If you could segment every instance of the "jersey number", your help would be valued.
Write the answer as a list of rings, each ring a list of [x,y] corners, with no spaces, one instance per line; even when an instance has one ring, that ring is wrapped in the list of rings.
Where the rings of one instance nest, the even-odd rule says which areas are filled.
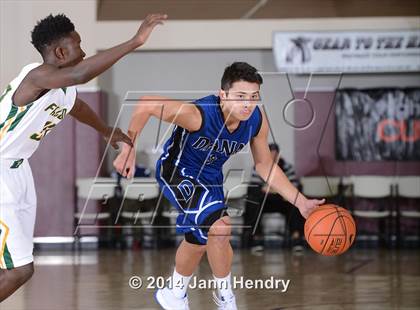
[[[44,126],[42,130],[39,133],[35,133],[30,136],[30,138],[34,140],[39,141],[47,135],[56,125],[56,124],[50,121],[47,121]]]

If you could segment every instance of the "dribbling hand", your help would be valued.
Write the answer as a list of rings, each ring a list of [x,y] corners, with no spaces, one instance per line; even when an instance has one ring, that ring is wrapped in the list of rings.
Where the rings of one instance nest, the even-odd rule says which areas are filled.
[[[324,199],[319,200],[317,199],[305,199],[305,200],[298,208],[303,217],[306,219],[312,211],[321,205],[325,203],[326,200]]]

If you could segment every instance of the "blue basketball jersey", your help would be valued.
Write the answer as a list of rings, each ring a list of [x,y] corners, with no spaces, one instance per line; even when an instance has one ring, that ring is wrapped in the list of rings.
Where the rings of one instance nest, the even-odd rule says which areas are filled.
[[[201,112],[202,120],[202,124],[199,130],[192,132],[178,126],[173,129],[171,136],[164,145],[164,151],[157,163],[157,170],[163,177],[171,175],[175,169],[183,174],[199,180],[208,184],[219,185],[223,183],[222,165],[228,160],[230,156],[242,150],[249,141],[258,134],[262,123],[262,115],[259,107],[256,107],[248,120],[240,122],[238,126],[233,132],[229,132],[225,124],[224,116],[220,104],[220,98],[214,95],[210,95],[193,102]]]

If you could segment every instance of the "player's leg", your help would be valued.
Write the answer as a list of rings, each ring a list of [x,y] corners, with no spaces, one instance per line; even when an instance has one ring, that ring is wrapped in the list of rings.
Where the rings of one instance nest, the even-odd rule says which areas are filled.
[[[200,262],[202,257],[206,250],[206,246],[196,241],[196,240],[191,234],[186,234],[186,240],[183,240],[179,246],[176,253],[174,270],[172,276],[171,283],[172,287],[166,287],[163,289],[159,289],[156,293],[156,298],[159,304],[165,309],[189,309],[188,306],[187,290],[191,279],[194,272]]]
[[[230,244],[229,239],[230,231],[221,230],[221,226],[230,228],[230,220],[228,216],[223,216],[224,212],[224,209],[220,209],[205,217],[204,221],[200,224],[201,228],[197,227],[195,231],[186,233],[185,238],[177,250],[175,271],[186,277],[190,277],[198,265],[203,255],[208,250],[208,243],[206,238],[209,238],[209,230],[212,229],[212,234],[219,234],[220,239],[224,233],[224,238],[227,238],[227,248],[219,248],[217,249],[217,253],[213,253],[213,255],[223,256],[228,258],[228,264],[222,268],[230,270],[232,251]],[[217,272],[216,276],[220,274],[224,275],[225,271]],[[220,266],[216,266],[217,270],[219,270]],[[221,245],[217,243],[218,247]]]
[[[203,202],[204,206],[199,213],[193,216],[187,215],[187,219],[194,220],[196,225],[192,231],[186,235],[186,244],[191,243],[194,245],[207,244],[205,248],[210,265],[212,271],[218,288],[215,298],[216,303],[219,305],[219,309],[236,309],[236,304],[232,289],[230,277],[230,273],[233,256],[233,251],[230,243],[231,227],[231,223],[230,219],[226,214],[226,210],[223,201],[217,201],[211,202],[207,201]],[[182,249],[182,255],[194,255],[191,246]],[[219,194],[214,192],[210,196],[214,198]],[[196,265],[191,268],[196,268]],[[210,207],[205,207],[207,205]]]
[[[0,301],[4,300],[12,294],[21,286],[30,279],[34,271],[32,251],[33,251],[33,232],[35,220],[36,204],[36,198],[32,175],[30,169],[29,165],[26,160],[22,165],[14,169],[10,169],[10,165],[2,163],[2,173],[0,177],[0,257]]]
[[[203,255],[206,251],[206,246],[199,244],[190,242],[186,240],[183,240],[177,250],[175,260],[175,267],[172,278],[172,283],[173,287],[172,290],[174,294],[177,298],[181,298],[185,296],[188,286],[190,280],[193,274],[197,267],[200,262]],[[185,238],[189,240],[188,236]]]
[[[219,278],[223,278],[227,277],[230,273],[231,266],[233,254],[232,248],[230,242],[231,228],[231,224],[229,216],[224,216],[213,223],[210,228],[208,233],[207,250],[207,255],[209,262],[210,266],[215,277]]]
[[[4,300],[11,295],[20,287],[30,279],[34,272],[32,252],[32,237],[33,231],[32,229],[30,239],[25,233],[24,225],[22,219],[20,210],[14,212],[10,210],[16,206],[4,205],[0,205],[1,210],[0,221],[0,238],[2,246],[0,250],[0,268],[5,268],[0,270],[0,302]],[[27,226],[31,226],[30,222],[26,221]],[[35,215],[31,221],[35,222]]]
[[[30,279],[34,271],[33,263],[29,263],[29,264],[19,267],[14,268],[9,270],[5,269],[0,269],[0,302],[1,302],[11,295],[20,287]]]
[[[221,309],[236,309],[236,303],[231,284],[231,268],[233,257],[233,251],[230,243],[231,229],[231,224],[229,216],[224,216],[212,224],[209,230],[207,245],[207,256],[217,287],[217,294],[214,293],[214,299],[220,310]]]
[[[186,294],[190,280],[205,251],[205,243],[196,242],[189,233],[191,225],[195,225],[183,210],[193,209],[200,204],[203,194],[203,188],[195,181],[176,172],[171,178],[161,176],[159,163],[157,166],[157,179],[164,195],[180,213],[177,220],[177,233],[185,234],[186,238],[178,247],[175,259],[175,265],[171,281],[172,287],[167,287],[157,290],[155,297],[159,304],[165,309],[188,309],[188,298]]]
[[[197,267],[203,255],[206,251],[206,246],[204,245],[192,244],[185,240],[183,240],[179,246],[177,250],[175,259],[176,271],[181,274],[185,276],[191,276]]]

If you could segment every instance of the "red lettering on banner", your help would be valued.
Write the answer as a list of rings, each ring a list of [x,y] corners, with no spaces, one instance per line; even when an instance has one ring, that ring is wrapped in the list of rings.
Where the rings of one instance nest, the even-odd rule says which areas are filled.
[[[388,126],[398,128],[398,122],[392,119],[385,119],[381,121],[380,121],[377,128],[377,133],[379,137],[379,140],[390,143],[390,142],[394,142],[398,140],[399,138],[399,134],[390,135],[386,135],[385,130],[386,127]]]
[[[414,120],[413,125],[413,134],[410,136],[407,135],[408,130],[407,129],[407,123],[403,120],[399,121],[391,119],[385,119],[380,121],[377,128],[377,133],[380,140],[389,143],[397,141],[410,142],[415,142],[420,140],[420,120]],[[395,129],[396,133],[392,134],[386,134],[385,130],[388,126]]]

